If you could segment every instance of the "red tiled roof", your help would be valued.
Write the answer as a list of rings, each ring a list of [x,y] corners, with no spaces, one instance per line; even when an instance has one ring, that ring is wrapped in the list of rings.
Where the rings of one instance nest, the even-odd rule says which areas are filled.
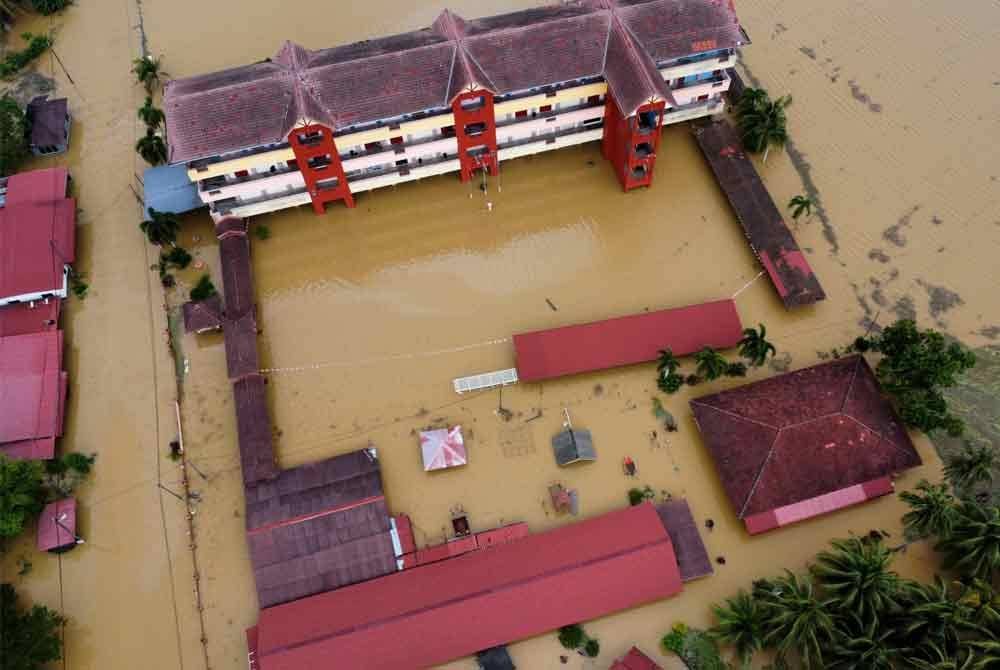
[[[21,303],[0,307],[0,337],[27,334],[57,329],[61,307],[61,299],[51,298],[31,303]]]
[[[62,369],[63,335],[61,330],[0,338],[0,444],[60,436],[62,432],[63,394],[65,386]]]
[[[66,498],[47,504],[38,518],[36,545],[39,551],[50,551],[75,544],[75,539],[77,516],[77,503],[75,498]]]
[[[704,543],[687,501],[682,499],[675,499],[655,506],[662,523],[670,536],[675,552],[682,580],[687,582],[713,574],[713,568]]]
[[[732,299],[685,307],[645,313],[584,324],[514,335],[513,340],[517,355],[517,370],[521,381],[534,381],[656,360],[660,349],[670,348],[676,356],[688,355],[708,346],[719,349],[735,346],[742,337],[742,325]]]
[[[75,225],[76,207],[75,200],[66,197],[67,192],[68,172],[64,167],[15,174],[8,178],[5,204],[0,210],[0,299],[35,293],[51,293],[64,287],[63,267],[75,261]]]
[[[691,407],[707,447],[713,456],[722,484],[739,517],[746,518],[853,487],[919,465],[921,461],[899,417],[881,393],[877,381],[863,356],[851,356],[690,401]]]
[[[653,661],[636,647],[632,647],[626,656],[615,661],[609,670],[662,670],[662,668]]]
[[[269,607],[393,572],[398,568],[390,532],[390,520],[383,495],[378,460],[365,449],[315,463],[281,471],[275,479],[246,488],[247,536],[261,608]]]
[[[502,644],[674,595],[682,588],[670,540],[651,505],[641,505],[430,565],[405,570],[381,578],[261,611],[257,632],[257,659],[261,670],[297,670],[308,667],[340,667],[373,670],[428,667]]]
[[[221,329],[223,320],[223,308],[221,298],[216,294],[203,301],[190,301],[182,304],[182,313],[186,333]]]
[[[623,115],[631,116],[640,101],[655,96],[670,101],[669,94],[657,72],[655,63],[701,52],[737,46],[743,38],[731,2],[720,0],[586,0],[465,21],[446,9],[431,28],[315,51],[287,43],[270,61],[170,82],[164,91],[171,162],[184,162],[257,146],[284,142],[293,127],[307,119],[341,130],[349,126],[447,107],[457,93],[476,86],[501,94],[606,74],[625,101],[619,101]],[[613,24],[621,24],[619,33],[614,36]]]
[[[233,383],[233,391],[237,423],[238,446],[241,458],[241,468],[244,484],[248,485],[275,477],[278,473],[274,454],[270,418],[267,405],[265,379],[260,374],[252,374],[242,377]]]

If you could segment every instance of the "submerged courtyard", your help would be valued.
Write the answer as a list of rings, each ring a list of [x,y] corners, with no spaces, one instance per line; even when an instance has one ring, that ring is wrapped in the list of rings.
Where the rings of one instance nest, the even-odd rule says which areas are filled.
[[[999,129],[989,109],[998,75],[977,61],[997,19],[989,10],[928,4],[898,24],[872,7],[864,18],[838,6],[742,0],[738,10],[755,44],[743,53],[745,79],[796,98],[790,113],[791,146],[758,167],[779,207],[802,191],[817,198],[818,212],[794,231],[829,298],[813,307],[787,312],[755,261],[686,124],[665,129],[653,187],[623,195],[595,143],[507,163],[484,186],[443,176],[363,195],[354,210],[333,206],[321,217],[304,208],[258,217],[273,237],[252,243],[261,349],[279,463],[286,468],[369,446],[378,449],[389,509],[410,514],[419,546],[443,541],[450,533],[450,511],[460,504],[476,530],[524,520],[535,533],[574,521],[548,503],[548,485],[559,482],[580,492],[580,519],[627,505],[627,489],[641,487],[688,500],[709,549],[716,574],[689,585],[681,596],[586,624],[603,648],[596,662],[572,655],[565,666],[554,634],[510,646],[519,668],[605,667],[636,643],[666,668],[680,667],[657,643],[675,621],[709,625],[709,606],[759,577],[802,567],[829,538],[883,528],[898,538],[902,503],[891,497],[751,539],[733,513],[686,405],[689,399],[744,382],[718,381],[666,397],[656,389],[653,364],[457,396],[452,378],[514,366],[512,333],[733,297],[746,326],[764,323],[779,355],[748,381],[813,364],[863,332],[868,321],[912,316],[978,347],[997,337],[995,309],[998,180],[978,139]],[[205,34],[222,33],[233,7],[147,1],[72,8],[60,18],[58,51],[75,83],[53,62],[44,66],[77,111],[77,149],[58,160],[72,170],[84,213],[80,257],[95,289],[87,302],[69,305],[74,387],[67,439],[99,456],[96,477],[80,493],[90,545],[55,564],[39,560],[26,594],[66,608],[66,667],[244,668],[247,662],[244,630],[258,619],[247,549],[232,397],[220,334],[179,338],[181,420],[196,508],[198,579],[205,607],[200,616],[190,594],[194,583],[182,510],[155,482],[177,487],[176,465],[166,458],[174,412],[159,289],[140,246],[130,159],[117,149],[132,142],[133,91],[127,65],[139,52],[138,25],[173,77],[190,75],[264,58],[286,37],[314,47],[425,25],[440,6],[395,11],[390,1],[357,6],[349,20],[314,22],[274,14],[272,5],[244,2],[239,41],[200,40],[186,19],[198,10]],[[462,424],[470,463],[453,471],[423,472],[417,431]],[[558,468],[549,441],[562,428],[562,409],[593,434],[598,462]],[[218,250],[208,215],[186,215],[180,240],[218,281]],[[939,476],[940,462],[924,436],[915,440],[924,464],[896,480],[897,491]],[[894,565],[906,576],[927,576],[937,564],[928,545],[915,544]],[[471,16],[510,10],[511,2],[464,2],[453,8]],[[654,396],[678,419],[679,431],[668,433],[651,410]],[[87,36],[99,23],[113,33],[107,49],[96,55]],[[2,562],[6,580],[23,548],[14,546]],[[622,473],[626,455],[637,463],[635,479]],[[946,50],[953,62],[946,77],[940,59]],[[950,101],[961,91],[965,102],[959,110]],[[109,611],[120,626],[100,623]],[[445,667],[471,668],[464,659]]]

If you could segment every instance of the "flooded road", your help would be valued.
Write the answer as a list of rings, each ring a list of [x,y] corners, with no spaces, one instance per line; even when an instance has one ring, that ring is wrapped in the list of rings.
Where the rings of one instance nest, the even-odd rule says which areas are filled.
[[[567,522],[544,503],[548,484],[558,481],[580,491],[582,517],[620,507],[635,484],[687,498],[697,519],[716,521],[703,535],[712,557],[726,557],[714,576],[689,585],[680,597],[587,624],[603,648],[595,663],[574,656],[563,666],[554,635],[512,645],[514,661],[522,668],[601,668],[636,643],[670,669],[681,665],[658,654],[658,639],[676,621],[708,625],[709,604],[785,567],[799,569],[831,537],[883,527],[897,537],[902,505],[891,498],[749,540],[732,513],[687,410],[690,390],[661,400],[680,422],[679,433],[662,434],[650,409],[655,389],[653,365],[507,388],[501,400],[511,420],[501,418],[497,391],[458,397],[450,388],[453,377],[513,366],[512,333],[729,297],[760,270],[685,125],[666,129],[653,187],[623,195],[596,144],[506,163],[484,192],[449,175],[363,195],[354,211],[336,206],[319,218],[306,208],[260,217],[273,238],[252,243],[263,353],[281,466],[292,466],[370,445],[379,448],[389,509],[411,515],[419,544],[442,541],[452,506],[463,505],[475,529],[523,519],[537,532]],[[88,544],[60,560],[35,555],[24,593],[67,613],[67,668],[206,668],[182,503],[155,485],[178,491],[178,468],[165,455],[175,434],[173,364],[166,349],[163,295],[149,266],[156,260],[135,227],[141,214],[129,186],[142,168],[132,150],[141,91],[130,82],[129,61],[141,52],[140,20],[150,49],[176,78],[270,57],[285,38],[316,48],[429,24],[443,6],[382,0],[352,4],[349,16],[313,0],[296,3],[296,14],[258,0],[207,4],[188,0],[105,1],[73,7],[58,18],[20,22],[13,33],[56,29],[56,51],[67,70],[47,55],[38,66],[69,99],[74,119],[72,152],[54,160],[70,167],[82,209],[79,254],[93,290],[85,302],[70,302],[65,318],[72,397],[64,445],[99,454],[94,479],[80,492]],[[743,322],[767,324],[784,366],[803,367],[858,335],[865,319],[914,316],[978,347],[997,337],[996,259],[1000,246],[1000,167],[991,148],[1000,136],[1000,73],[991,36],[1000,31],[1000,9],[988,3],[917,2],[902,10],[886,4],[738,0],[737,9],[754,44],[744,50],[744,75],[778,95],[791,93],[788,152],[773,152],[761,172],[779,205],[807,192],[822,206],[794,231],[829,297],[814,308],[788,314],[764,277],[738,295]],[[234,417],[221,337],[184,337],[181,343],[189,368],[181,396],[185,445],[197,469],[191,486],[202,495],[195,517],[208,664],[216,670],[245,668],[244,629],[256,621],[256,602],[244,536]],[[471,463],[458,471],[427,475],[420,466],[416,430],[458,422],[464,426]],[[548,440],[560,427],[562,407],[593,433],[599,461],[567,469],[555,467]],[[202,214],[186,217],[181,242],[215,272],[217,257],[210,221]],[[901,477],[898,489],[939,475],[940,465],[926,438],[917,441],[925,465]],[[907,575],[927,575],[936,563],[925,545],[915,545],[896,564]],[[456,1],[450,8],[470,18],[534,4],[491,1]],[[26,540],[3,557],[4,579],[12,579],[16,558],[33,550]],[[625,454],[637,461],[639,479],[625,479],[620,464]],[[697,396],[725,386],[699,386]],[[468,659],[446,667],[472,668]]]

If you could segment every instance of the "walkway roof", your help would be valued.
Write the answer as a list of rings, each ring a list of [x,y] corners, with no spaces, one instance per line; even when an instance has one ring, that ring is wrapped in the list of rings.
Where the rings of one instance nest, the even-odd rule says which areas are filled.
[[[669,348],[677,356],[689,355],[705,347],[723,349],[735,346],[742,337],[742,325],[733,300],[722,300],[685,307],[644,313],[584,324],[514,335],[518,375],[522,382],[538,381],[574,374],[657,360],[659,350]]]
[[[745,519],[865,484],[922,463],[903,424],[881,391],[864,357],[855,355],[782,375],[691,401],[691,407],[706,445],[713,458],[723,486],[739,518]],[[837,508],[828,501],[815,509],[820,514]],[[859,503],[857,496],[846,496],[843,504]]]
[[[681,581],[670,539],[652,505],[641,505],[447,560],[398,572],[388,576],[262,611],[257,629],[257,661],[261,670],[297,670],[310,667],[338,667],[382,670],[433,666],[486,649],[674,595],[681,590]]]

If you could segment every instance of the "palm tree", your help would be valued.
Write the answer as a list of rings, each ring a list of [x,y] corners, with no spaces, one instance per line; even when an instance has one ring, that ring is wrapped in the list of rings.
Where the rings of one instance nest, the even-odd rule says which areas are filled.
[[[737,104],[737,113],[741,115],[758,110],[767,105],[770,101],[768,93],[764,89],[746,88],[741,95]]]
[[[144,122],[147,127],[155,130],[159,128],[165,118],[163,111],[153,106],[153,100],[151,96],[147,96],[143,106],[138,109],[138,117]]]
[[[896,625],[899,638],[912,642],[916,652],[927,651],[927,655],[932,658],[938,655],[935,650],[956,650],[962,631],[970,628],[971,608],[952,596],[951,590],[943,578],[936,576],[933,584],[912,583],[906,594],[905,612]]]
[[[136,150],[145,161],[151,165],[156,166],[167,162],[167,149],[163,138],[156,134],[154,128],[147,128],[145,136],[139,139],[135,146]]]
[[[813,202],[811,198],[805,195],[797,195],[788,202],[788,208],[792,210],[792,217],[797,221],[804,212],[810,218],[812,214]]]
[[[152,92],[154,85],[159,85],[162,73],[160,60],[151,56],[140,57],[133,60],[132,72],[140,83],[146,88],[147,92]]]
[[[1000,566],[1000,508],[993,506],[982,506],[970,501],[964,501],[957,507],[957,517],[950,533],[942,537],[934,548],[944,555],[943,568],[947,570],[956,570],[964,574],[990,581],[994,573]]]
[[[996,455],[991,444],[976,446],[967,442],[964,446],[963,452],[949,458],[943,473],[959,493],[967,492],[980,483],[992,484],[993,478],[992,470],[996,460]]]
[[[744,329],[742,338],[739,343],[739,350],[740,356],[746,359],[755,367],[759,367],[765,363],[768,355],[774,356],[776,353],[776,349],[773,344],[766,340],[766,329],[762,322],[759,326],[759,332],[751,328]]]
[[[754,653],[763,648],[763,611],[752,595],[740,590],[737,596],[726,600],[725,606],[712,605],[718,623],[708,632],[712,637],[735,648],[742,668],[749,668]]]
[[[787,140],[787,120],[785,109],[791,104],[791,96],[785,96],[773,101],[767,100],[752,109],[741,114],[739,121],[739,126],[742,132],[742,139],[747,149],[754,152],[764,152],[763,162],[765,163],[771,146],[783,146]]]
[[[697,371],[699,375],[709,381],[714,380],[724,375],[728,367],[728,362],[723,355],[710,347],[706,347],[695,354],[695,360],[697,364]]]
[[[810,570],[830,600],[838,609],[858,615],[864,624],[881,617],[898,611],[901,580],[896,572],[888,570],[893,554],[883,543],[881,539],[875,540],[852,537],[845,540],[835,540],[831,542],[834,551],[819,552],[817,562]]]
[[[866,670],[892,670],[896,667],[894,661],[901,656],[902,650],[895,646],[892,640],[894,631],[889,627],[881,627],[879,619],[873,619],[866,623],[855,612],[849,612],[841,621],[836,633],[826,667],[832,670],[851,670],[862,667]]]
[[[786,575],[770,580],[761,580],[755,583],[753,595],[762,606],[764,613],[764,645],[776,648],[779,660],[783,660],[792,651],[797,652],[805,670],[824,667],[822,650],[831,640],[834,629],[834,621],[829,609],[830,601],[820,601],[814,594],[813,584],[810,579],[786,571]]]
[[[917,484],[916,491],[906,491],[900,494],[900,498],[911,508],[902,518],[906,536],[912,539],[921,539],[933,535],[941,538],[950,536],[956,517],[956,501],[945,484],[933,485],[926,480],[922,480]]]
[[[162,212],[158,211],[153,208],[149,208],[149,219],[140,223],[140,229],[144,232],[151,243],[162,247],[168,244],[173,245],[180,229],[180,224],[173,214],[166,212]]]
[[[666,349],[659,352],[659,359],[657,367],[657,384],[660,390],[670,394],[674,393],[680,389],[684,382],[684,377],[677,373],[680,364],[670,349]]]

